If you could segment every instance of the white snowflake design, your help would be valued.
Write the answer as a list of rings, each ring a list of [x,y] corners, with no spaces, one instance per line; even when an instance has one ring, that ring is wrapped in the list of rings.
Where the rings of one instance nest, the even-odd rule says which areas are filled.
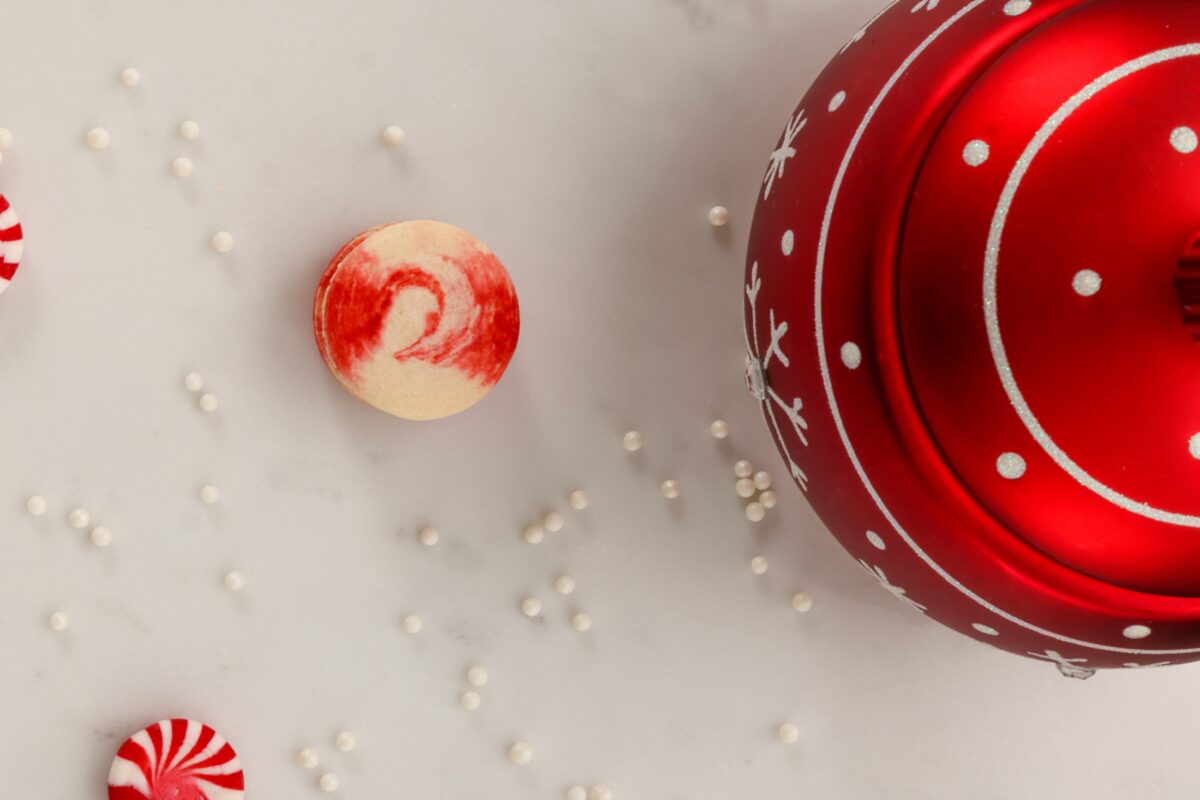
[[[864,560],[859,559],[859,564],[878,580],[881,585],[894,596],[916,610],[922,613],[927,612],[927,607],[908,596],[905,589],[891,583],[884,572],[880,567],[871,565]]]
[[[1133,662],[1128,662],[1123,664],[1123,667],[1131,669],[1149,668],[1153,668],[1165,666],[1169,666],[1173,663],[1169,661],[1163,661],[1150,664],[1141,664]]]
[[[789,121],[787,125],[779,147],[771,154],[770,165],[763,182],[765,186],[763,197],[764,201],[768,198],[776,180],[783,178],[787,162],[798,153],[793,145],[797,137],[807,124],[804,109],[800,109]]]
[[[1086,679],[1092,677],[1097,671],[1093,668],[1082,666],[1088,660],[1084,658],[1068,658],[1053,650],[1046,650],[1040,653],[1029,651],[1028,655],[1055,663],[1062,676],[1079,679]]]
[[[922,10],[929,11],[934,11],[938,6],[941,0],[922,0],[910,9],[910,13],[916,13]]]
[[[750,279],[745,291],[750,308],[751,331],[748,341],[747,376],[751,391],[760,402],[762,410],[788,463],[790,474],[804,492],[808,491],[808,477],[793,459],[783,439],[781,427],[777,415],[781,411],[791,426],[793,432],[802,445],[808,446],[807,432],[809,425],[802,413],[804,406],[801,398],[796,397],[787,403],[766,381],[766,369],[774,359],[785,368],[790,366],[790,361],[783,348],[783,340],[788,331],[787,321],[777,323],[773,308],[768,311],[771,336],[765,355],[760,355],[757,347],[758,337],[758,316],[757,299],[763,283],[759,275],[758,262],[753,262]]]

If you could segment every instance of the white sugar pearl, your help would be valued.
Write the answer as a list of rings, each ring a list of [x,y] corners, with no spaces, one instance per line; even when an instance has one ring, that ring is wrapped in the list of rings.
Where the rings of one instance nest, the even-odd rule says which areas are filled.
[[[528,597],[523,600],[521,604],[521,610],[524,615],[531,618],[536,617],[542,612],[542,603],[537,597]]]
[[[303,748],[297,754],[295,758],[295,763],[299,766],[305,769],[314,769],[319,763],[319,754],[314,748]]]
[[[661,492],[664,497],[668,499],[675,499],[679,497],[681,493],[681,489],[679,484],[677,481],[668,479],[661,484]]]
[[[540,525],[532,524],[525,527],[522,533],[524,540],[530,544],[538,544],[542,542],[544,538],[544,530]]]
[[[755,488],[761,491],[770,489],[772,485],[772,479],[769,473],[763,471],[759,471],[753,475],[753,481]]]
[[[750,570],[756,575],[763,575],[768,571],[769,565],[768,559],[762,556],[755,556],[750,563]]]
[[[214,393],[203,393],[198,400],[198,405],[201,410],[207,413],[211,413],[217,410],[219,406],[219,399]]]
[[[86,134],[85,138],[88,146],[95,150],[101,150],[107,148],[111,141],[111,137],[109,133],[106,129],[100,127],[96,127],[89,130]]]
[[[46,513],[48,508],[48,504],[45,498],[39,495],[35,495],[28,498],[25,506],[28,513],[35,516],[40,516]]]
[[[589,497],[586,492],[579,490],[575,490],[569,496],[568,501],[572,509],[579,511],[587,509],[590,502]]]
[[[966,164],[973,167],[978,167],[987,161],[990,155],[990,148],[986,141],[977,139],[969,142],[965,145],[963,152],[963,159]]]
[[[202,487],[199,493],[199,497],[202,502],[206,504],[213,504],[217,503],[220,497],[220,493],[217,487],[211,485],[207,485]]]
[[[1096,272],[1089,269],[1085,269],[1076,273],[1072,281],[1072,288],[1079,295],[1083,297],[1089,297],[1093,296],[1099,292],[1102,286],[1102,277]]]
[[[86,510],[81,508],[71,511],[68,517],[68,521],[71,526],[80,529],[87,527],[90,522],[90,513]]]
[[[406,633],[413,634],[419,633],[423,627],[423,623],[420,617],[413,615],[408,615],[402,619],[402,628]]]
[[[810,610],[813,606],[813,600],[807,593],[796,593],[791,600],[791,604],[794,610],[800,613],[804,613]]]
[[[576,590],[576,581],[571,575],[562,575],[555,580],[555,588],[558,593],[565,595],[570,595]]]
[[[140,80],[140,74],[139,70],[133,67],[125,67],[119,74],[119,80],[121,84],[127,87],[133,87],[139,84]]]
[[[178,134],[181,139],[187,141],[192,141],[197,139],[200,134],[200,127],[197,122],[190,120],[186,120],[179,125]]]
[[[777,503],[777,496],[774,490],[766,490],[760,494],[758,502],[766,509],[771,509],[776,507]]]
[[[419,540],[423,545],[431,547],[439,543],[440,537],[440,532],[435,527],[424,527],[419,533]]]
[[[586,613],[581,612],[574,615],[571,619],[571,624],[574,629],[579,632],[585,632],[591,629],[592,625],[592,618]]]
[[[224,577],[223,581],[225,588],[232,592],[240,592],[244,587],[246,582],[243,573],[236,571],[230,571]]]
[[[105,526],[97,526],[90,531],[90,540],[94,546],[101,547],[108,547],[112,542],[113,536],[111,530]]]
[[[723,420],[716,420],[710,424],[710,433],[713,438],[719,439],[723,439],[727,438],[730,432],[729,424]]]
[[[730,212],[726,207],[718,205],[711,208],[708,214],[708,219],[711,225],[715,227],[723,227],[729,222],[730,216]]]
[[[191,392],[198,392],[202,389],[204,384],[202,376],[197,373],[193,372],[186,375],[184,379],[184,387]]]
[[[320,788],[326,792],[333,792],[337,790],[340,782],[337,776],[332,773],[327,773],[320,776],[318,783]]]
[[[381,139],[384,144],[391,148],[399,148],[404,145],[406,138],[406,134],[404,130],[398,126],[388,126],[381,132]]]
[[[50,615],[48,622],[50,628],[55,631],[65,631],[69,625],[69,617],[65,612],[57,611]]]
[[[522,741],[518,741],[511,746],[509,750],[509,758],[512,763],[519,766],[529,765],[533,758],[533,751],[531,746],[526,742]]]
[[[174,175],[181,178],[186,178],[191,176],[194,171],[194,165],[191,159],[185,156],[181,156],[174,159],[171,164],[171,169]]]
[[[224,231],[217,231],[211,238],[210,243],[211,249],[220,254],[226,254],[233,250],[234,244],[234,238],[231,233]]]
[[[782,743],[789,744],[794,744],[799,740],[800,734],[799,728],[794,723],[786,722],[779,726],[777,733],[778,738]]]
[[[587,789],[582,786],[576,785],[567,789],[564,796],[565,800],[588,800],[588,794]]]
[[[349,731],[344,730],[337,734],[334,742],[336,749],[342,752],[351,752],[357,747],[357,738],[355,734]]]
[[[643,437],[641,433],[637,431],[630,431],[623,435],[623,446],[626,451],[631,452],[639,451],[643,445]]]
[[[463,709],[470,711],[477,710],[481,705],[482,699],[480,693],[469,690],[464,692],[460,696],[460,704]]]
[[[559,512],[553,511],[546,514],[543,519],[543,526],[546,531],[553,532],[558,532],[562,530],[565,521],[563,515]]]
[[[471,667],[467,670],[466,677],[467,682],[473,686],[478,687],[482,687],[486,685],[489,679],[489,675],[487,669],[481,666],[476,665]]]
[[[0,151],[8,150],[13,145],[13,135],[9,129],[5,128],[0,128]]]
[[[587,800],[613,800],[613,792],[608,786],[600,784],[592,786]]]
[[[752,522],[760,522],[766,517],[766,507],[760,502],[751,502],[746,506],[745,513],[748,520]]]
[[[1172,147],[1182,154],[1189,154],[1194,152],[1200,144],[1196,132],[1190,127],[1183,126],[1174,129],[1170,136],[1170,140]]]
[[[754,481],[749,478],[741,478],[736,481],[735,486],[735,492],[739,497],[746,498],[752,497],[755,493]]]
[[[734,466],[734,473],[737,478],[748,478],[752,477],[754,471],[751,462],[744,460],[738,460]]]

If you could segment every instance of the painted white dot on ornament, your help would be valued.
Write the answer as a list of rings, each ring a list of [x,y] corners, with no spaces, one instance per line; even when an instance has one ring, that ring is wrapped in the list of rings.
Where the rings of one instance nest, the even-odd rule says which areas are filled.
[[[592,786],[589,792],[588,800],[613,800],[614,797],[613,792],[607,785],[600,784]]]
[[[874,547],[881,551],[886,550],[886,543],[882,537],[876,532],[872,530],[868,530],[866,533],[866,537],[871,544]]]
[[[748,520],[755,523],[762,521],[766,515],[766,507],[760,502],[750,502],[745,509],[745,514]]]
[[[730,432],[729,424],[723,420],[714,420],[710,426],[710,433],[713,438],[718,439],[724,439],[728,437]]]
[[[844,102],[847,96],[845,91],[838,91],[830,100],[828,106],[828,111],[833,112],[839,109]]]
[[[1079,270],[1073,277],[1072,282],[1072,287],[1076,294],[1082,297],[1091,297],[1095,295],[1100,291],[1102,284],[1102,277],[1096,272],[1089,269]]]
[[[662,482],[660,489],[663,496],[667,499],[677,499],[681,493],[681,489],[679,483],[671,478]]]
[[[744,498],[751,498],[755,493],[754,481],[749,478],[741,478],[736,481],[735,486],[735,491],[738,496]]]
[[[557,578],[555,582],[555,588],[557,592],[563,595],[570,595],[576,590],[576,581],[571,575],[562,575]]]
[[[643,445],[643,437],[641,433],[637,431],[630,431],[624,434],[622,442],[625,450],[629,452],[635,452],[640,450]]]
[[[530,544],[538,544],[543,541],[545,532],[541,526],[534,524],[530,524],[524,528],[522,535],[524,540]]]
[[[199,493],[199,497],[202,502],[206,504],[214,504],[218,502],[220,497],[219,489],[215,486],[211,485],[207,485],[202,487]]]
[[[300,767],[306,769],[312,769],[319,765],[319,754],[314,748],[306,747],[297,752],[295,759],[295,763]]]
[[[240,592],[245,586],[246,580],[244,575],[240,572],[235,570],[227,573],[223,579],[223,583],[226,589],[232,592]]]
[[[194,371],[185,376],[184,381],[184,388],[191,392],[198,392],[202,389],[204,384],[202,376]]]
[[[70,512],[68,516],[68,522],[73,528],[82,529],[88,526],[91,518],[88,511],[82,508],[78,508]]]
[[[1009,16],[1018,16],[1028,11],[1033,5],[1031,0],[1010,0],[1003,6],[1003,12]]]
[[[773,490],[768,490],[761,492],[758,501],[766,509],[772,509],[776,507],[778,501],[776,492]]]
[[[770,489],[772,485],[772,479],[769,473],[765,471],[757,471],[753,477],[753,483],[756,489],[763,491]]]
[[[734,466],[734,473],[737,478],[748,478],[752,477],[754,470],[752,463],[746,460],[738,460]]]
[[[508,755],[510,761],[514,764],[520,766],[528,765],[533,759],[533,749],[527,742],[519,741],[511,745]]]
[[[582,490],[576,490],[571,493],[568,498],[568,502],[571,508],[577,511],[585,510],[589,507],[590,499],[587,493]]]
[[[751,559],[750,566],[751,572],[756,575],[765,575],[769,568],[769,563],[767,558],[762,556],[757,556]]]
[[[711,208],[708,213],[708,219],[711,225],[715,227],[722,227],[728,224],[730,217],[730,212],[726,207],[719,205]]]
[[[176,177],[185,178],[192,176],[194,169],[194,165],[191,159],[185,156],[181,156],[174,159],[171,164],[171,171]]]
[[[966,164],[972,167],[976,167],[980,166],[987,161],[990,155],[990,148],[987,142],[975,138],[966,144],[963,151],[963,159]]]
[[[582,786],[576,785],[567,789],[564,796],[565,800],[588,800],[588,792],[586,788]]]
[[[385,127],[381,133],[380,137],[383,144],[392,149],[397,149],[403,146],[406,140],[406,132],[399,126],[392,125]]]
[[[318,784],[321,789],[326,792],[333,792],[337,790],[340,784],[338,777],[332,773],[327,773],[320,776]]]
[[[194,141],[200,136],[200,127],[197,122],[190,120],[186,120],[179,125],[178,134],[181,139],[187,141]]]
[[[1181,126],[1174,129],[1170,136],[1170,143],[1175,150],[1183,154],[1190,154],[1195,152],[1200,142],[1195,131],[1191,128],[1186,126]]]
[[[0,151],[5,151],[11,148],[13,141],[13,135],[9,129],[5,128],[0,128]]]
[[[421,529],[418,535],[419,541],[424,545],[430,547],[435,546],[440,540],[440,532],[435,527],[426,527]]]
[[[352,732],[347,730],[343,730],[336,735],[334,743],[337,750],[344,752],[351,752],[357,747],[357,736]]]
[[[460,696],[460,704],[463,709],[470,711],[477,710],[481,705],[482,699],[480,693],[470,690],[466,690]]]
[[[210,240],[210,245],[212,250],[219,254],[226,254],[232,251],[235,243],[233,235],[227,231],[219,231],[214,233]]]
[[[474,665],[469,668],[466,673],[466,679],[469,684],[476,687],[483,687],[488,683],[489,675],[487,669],[479,665]]]
[[[539,598],[533,597],[528,597],[521,601],[520,607],[523,614],[528,617],[533,618],[537,617],[542,612],[542,604]]]
[[[996,467],[999,474],[1003,477],[1010,480],[1015,480],[1020,478],[1025,474],[1027,467],[1025,460],[1019,454],[1012,452],[1007,452],[999,456],[996,463]]]
[[[1135,624],[1126,627],[1121,633],[1125,638],[1135,640],[1147,638],[1151,635],[1152,631],[1150,627],[1142,624]]]
[[[198,405],[201,410],[207,413],[215,412],[219,407],[219,399],[214,393],[203,393],[198,399]]]
[[[793,231],[789,229],[783,235],[781,239],[781,248],[782,252],[786,257],[793,254],[795,242],[795,236]]]
[[[813,600],[810,595],[803,593],[796,593],[791,600],[791,604],[794,610],[799,613],[807,613],[813,606]]]
[[[48,509],[48,503],[46,499],[39,495],[33,495],[28,498],[25,506],[28,513],[34,516],[40,516],[46,513]]]
[[[48,622],[49,626],[52,630],[60,632],[66,630],[69,625],[69,617],[65,612],[57,611],[50,615]]]
[[[972,628],[978,632],[988,636],[999,636],[999,631],[992,627],[981,623],[972,623]]]
[[[543,528],[549,532],[558,532],[563,529],[565,522],[563,515],[560,512],[552,511],[545,514],[542,523]]]
[[[113,537],[111,530],[105,526],[97,526],[92,529],[89,534],[89,538],[92,544],[97,547],[107,547],[112,543]]]
[[[140,73],[138,69],[133,67],[126,67],[120,71],[118,78],[121,84],[127,87],[132,87],[137,86],[140,82]]]
[[[406,633],[414,635],[420,633],[423,627],[423,621],[419,616],[413,615],[409,615],[404,617],[401,623],[402,628]]]
[[[1197,433],[1190,438],[1188,447],[1190,455],[1194,458],[1200,460],[1200,433]]]
[[[798,726],[790,722],[785,722],[780,725],[777,730],[777,736],[780,742],[787,744],[794,744],[800,739],[800,732]]]
[[[862,364],[862,353],[860,348],[855,342],[845,342],[840,349],[840,356],[843,363],[848,369],[855,370]]]
[[[95,127],[86,132],[85,139],[88,146],[95,150],[101,150],[107,148],[111,141],[111,137],[109,133],[106,129],[99,127]]]
[[[571,621],[572,628],[578,632],[586,632],[591,629],[593,622],[589,614],[583,612],[579,612],[572,616]]]

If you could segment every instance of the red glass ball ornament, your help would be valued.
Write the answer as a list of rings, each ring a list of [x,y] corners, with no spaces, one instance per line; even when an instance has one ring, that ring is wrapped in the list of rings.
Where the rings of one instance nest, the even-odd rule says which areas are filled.
[[[856,560],[907,605],[981,642],[1057,665],[1066,676],[1089,677],[1097,668],[1158,666],[1200,659],[1200,190],[1200,3],[1166,0],[907,0],[889,5],[844,46],[797,107],[770,159],[751,233],[745,292],[749,382],[790,472],[822,519]]]

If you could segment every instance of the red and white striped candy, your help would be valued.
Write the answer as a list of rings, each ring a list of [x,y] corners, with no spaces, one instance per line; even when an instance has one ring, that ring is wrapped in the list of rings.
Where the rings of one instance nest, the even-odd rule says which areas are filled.
[[[108,800],[242,800],[244,793],[244,778],[239,759],[231,746],[211,728],[193,720],[171,719],[156,723],[136,733],[124,742],[118,751],[109,773]]]
[[[23,248],[23,233],[18,217],[4,196],[0,194],[0,294],[7,288],[20,264]]]

